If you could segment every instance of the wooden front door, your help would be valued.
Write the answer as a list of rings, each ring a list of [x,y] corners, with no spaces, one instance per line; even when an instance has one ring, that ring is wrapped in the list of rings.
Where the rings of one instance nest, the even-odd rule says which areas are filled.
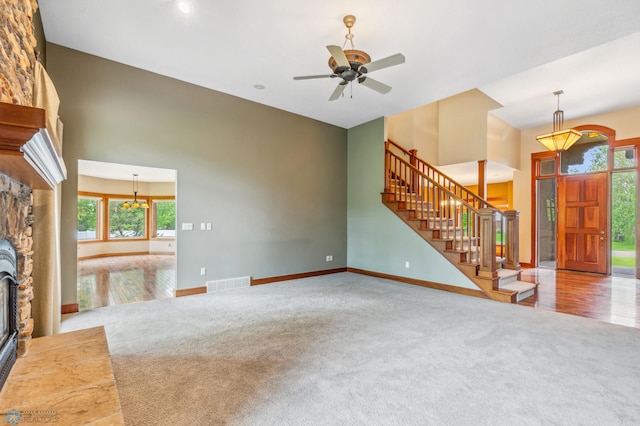
[[[584,175],[562,176],[558,180],[557,251],[557,268],[609,274],[608,249],[608,172]]]

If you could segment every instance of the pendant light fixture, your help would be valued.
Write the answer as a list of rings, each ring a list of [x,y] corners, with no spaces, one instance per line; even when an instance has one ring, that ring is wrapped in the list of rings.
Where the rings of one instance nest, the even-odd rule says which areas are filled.
[[[134,200],[130,204],[127,200],[122,204],[122,208],[126,209],[135,208],[133,209],[139,208],[148,209],[149,207],[148,203],[143,200],[141,204],[137,199],[138,185],[138,174],[133,174],[133,188]]]
[[[567,150],[577,141],[582,137],[581,133],[573,129],[563,129],[563,112],[559,107],[559,97],[564,91],[560,90],[553,93],[558,99],[558,106],[553,115],[553,132],[535,137],[537,140],[549,150],[558,152]]]

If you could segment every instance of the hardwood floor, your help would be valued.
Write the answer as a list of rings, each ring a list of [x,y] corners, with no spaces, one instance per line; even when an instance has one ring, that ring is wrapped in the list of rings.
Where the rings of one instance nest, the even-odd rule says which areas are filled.
[[[520,305],[586,317],[602,321],[631,327],[640,328],[640,280],[621,276],[604,276],[597,274],[571,272],[540,268],[522,270],[522,281],[539,282],[537,294],[519,303]],[[175,256],[162,255],[111,257],[78,261],[78,295],[79,311],[110,305],[129,303],[172,297],[174,293],[176,271]]]
[[[520,302],[520,305],[586,317],[602,321],[636,328],[640,328],[640,280],[629,277],[611,275],[605,276],[599,274],[581,273],[559,270],[536,268],[522,270],[522,281],[535,282],[539,283],[537,294]]]
[[[176,263],[175,255],[138,255],[98,258],[78,261],[78,276],[77,291],[78,303],[80,311],[104,306],[137,302],[172,297],[175,289]]]

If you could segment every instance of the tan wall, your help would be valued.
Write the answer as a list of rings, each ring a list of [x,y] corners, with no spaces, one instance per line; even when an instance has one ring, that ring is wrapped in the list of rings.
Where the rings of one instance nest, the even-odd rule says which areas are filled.
[[[393,141],[399,144],[406,149],[409,150],[414,148],[414,142],[415,138],[414,131],[415,125],[414,120],[415,110],[411,110],[389,117],[386,122],[386,127],[387,137]]]
[[[516,169],[520,169],[520,146],[521,132],[502,120],[489,113],[487,117],[487,160]]]
[[[502,106],[475,88],[467,92],[439,101],[439,160],[437,164],[441,166],[462,163],[487,159],[487,117],[488,111]],[[464,149],[459,148],[464,145]]]
[[[406,149],[416,149],[420,158],[436,166],[454,164],[471,161],[488,160],[514,168],[519,168],[520,150],[520,131],[487,112],[500,106],[500,105],[478,90],[473,90],[387,118],[387,134],[389,138]],[[464,151],[458,148],[462,140],[465,145]]]
[[[514,173],[514,208],[520,211],[520,262],[528,263],[532,261],[531,254],[531,241],[532,235],[531,224],[531,193],[532,189],[531,176],[531,154],[545,150],[534,137],[549,132],[549,124],[541,127],[522,131],[521,136],[520,170]],[[640,137],[640,106],[614,112],[575,119],[565,121],[565,128],[582,125],[593,124],[605,126],[614,129],[618,140]]]
[[[388,118],[386,126],[388,138],[399,144],[406,149],[416,149],[420,158],[434,165],[437,165],[438,159],[439,132],[438,127],[438,122],[439,110],[438,103],[433,103]]]

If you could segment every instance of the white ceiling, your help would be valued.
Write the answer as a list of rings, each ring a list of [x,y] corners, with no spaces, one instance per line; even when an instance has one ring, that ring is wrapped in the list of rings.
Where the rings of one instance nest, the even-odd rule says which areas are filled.
[[[557,102],[551,92],[563,88],[562,106],[568,119],[640,104],[640,0],[486,0],[482,2],[475,0],[327,0],[320,2],[292,0],[239,0],[229,1],[191,0],[193,11],[189,16],[180,13],[174,0],[39,0],[46,38],[50,42],[340,126],[349,128],[378,117],[397,114],[477,87],[505,106],[494,113],[517,128],[524,129],[549,123]],[[338,82],[334,79],[294,81],[293,76],[330,73],[326,44],[343,44],[346,31],[342,19],[345,14],[354,14],[357,20],[353,30],[356,48],[367,51],[374,61],[402,51],[407,63],[372,73],[373,78],[394,87],[390,93],[383,95],[355,83],[352,94],[333,102],[327,100]],[[257,90],[254,85],[265,85],[265,90]]]
[[[455,180],[462,185],[476,185],[478,182],[478,162],[467,162],[442,166],[438,166],[438,170]],[[507,182],[513,180],[513,174],[516,170],[511,167],[487,160],[485,180],[488,183],[492,183]]]
[[[326,0],[322,2],[291,0],[240,0],[230,1],[190,0],[194,10],[188,15],[180,13],[175,0],[39,0],[46,39],[50,42],[346,128],[350,128],[379,117],[397,114],[477,87],[503,106],[492,113],[520,130],[547,125],[551,131],[551,116],[557,105],[554,90],[565,90],[560,103],[567,120],[640,105],[640,0],[538,0],[534,2],[522,0],[427,0]],[[329,74],[327,44],[342,45],[347,31],[341,19],[348,13],[358,18],[353,29],[355,47],[370,54],[373,61],[401,52],[407,63],[372,73],[372,77],[394,88],[384,96],[358,84],[344,91],[346,96],[331,103],[328,99],[338,82],[334,79],[294,81],[293,76]],[[166,177],[143,177],[141,170],[101,167],[97,163],[83,168],[86,174],[108,178],[129,179],[132,173],[140,173],[140,180],[162,180]],[[442,170],[464,183],[474,183],[477,176],[476,164],[459,164]],[[490,162],[488,166],[488,182],[511,181],[513,170]]]
[[[112,163],[83,160],[78,160],[78,174],[81,175],[113,180],[124,180],[131,181],[133,178],[133,174],[138,174],[138,178],[139,182],[176,182],[176,170],[156,168],[142,166]]]

